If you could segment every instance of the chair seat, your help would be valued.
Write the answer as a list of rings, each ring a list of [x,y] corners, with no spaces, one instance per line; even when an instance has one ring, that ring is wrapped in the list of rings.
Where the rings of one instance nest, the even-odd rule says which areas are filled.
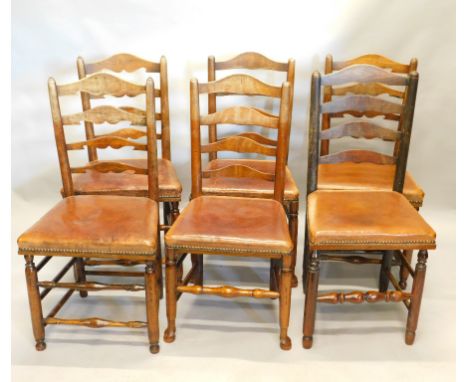
[[[435,233],[432,229],[402,194],[391,191],[331,191],[319,190],[308,195],[308,221],[309,243],[311,249],[348,250],[378,250],[431,249],[435,248]]]
[[[289,254],[294,247],[289,234],[287,217],[282,205],[276,201],[271,199],[212,196],[202,196],[192,200],[174,223],[165,236],[166,247],[173,249],[186,249],[196,253],[195,250],[200,250],[201,253],[221,253],[225,252],[242,253]]]
[[[88,171],[85,173],[73,174],[74,191],[78,195],[101,194],[112,195],[135,196],[147,196],[148,190],[147,175],[134,174],[128,171],[120,173],[104,173],[96,171]],[[179,181],[175,170],[171,161],[164,159],[158,159],[159,200],[164,201],[180,201],[181,197],[182,187]],[[143,168],[147,167],[147,159],[120,159],[116,161]],[[94,163],[101,161],[95,161]]]
[[[367,190],[392,191],[395,169],[395,165],[379,165],[371,163],[347,163],[327,164],[320,164],[318,171],[318,189],[329,190]],[[421,207],[424,199],[424,192],[416,183],[414,179],[409,172],[406,171],[404,188],[403,193],[414,207]]]
[[[271,198],[273,195],[273,182],[256,178],[248,178],[221,177],[217,178],[208,178],[203,180],[203,185],[202,192],[206,195],[239,196],[243,197],[264,198]],[[275,170],[275,161],[269,160],[241,159],[215,159],[208,163],[206,170],[211,170],[221,168],[230,165],[239,164],[248,166],[260,171],[274,174]],[[299,191],[295,181],[289,169],[286,166],[285,187],[284,199],[287,201],[294,201],[299,199]]]
[[[142,256],[147,257],[155,254],[157,247],[158,225],[158,216],[157,203],[150,199],[141,197],[128,197],[105,195],[85,195],[68,197],[62,200],[57,204],[37,222],[18,238],[19,254],[69,255],[86,257],[91,254],[95,257],[111,257]]]

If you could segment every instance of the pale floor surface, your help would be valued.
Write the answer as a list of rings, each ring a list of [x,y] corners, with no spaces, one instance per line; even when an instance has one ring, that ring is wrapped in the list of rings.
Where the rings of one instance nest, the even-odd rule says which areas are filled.
[[[280,351],[278,337],[278,304],[277,300],[223,299],[217,297],[184,295],[178,305],[176,342],[169,344],[162,342],[159,355],[151,355],[148,350],[146,332],[142,329],[93,329],[65,326],[49,326],[46,331],[47,351],[36,353],[32,334],[23,269],[23,258],[16,254],[16,237],[54,204],[52,200],[31,204],[13,194],[12,258],[12,360],[14,381],[50,381],[59,377],[61,381],[132,381],[155,378],[166,381],[221,381],[306,380],[333,381],[343,380],[402,381],[449,381],[455,379],[455,211],[421,209],[423,215],[438,233],[438,249],[429,255],[427,277],[416,340],[412,347],[404,345],[405,309],[402,304],[319,305],[313,349],[304,351],[301,344],[304,295],[301,287],[293,290],[289,336],[294,344],[290,352]],[[82,300],[76,293],[59,313],[59,317],[85,317],[96,316],[120,320],[145,320],[144,293],[115,292],[96,294]],[[242,286],[266,286],[268,281],[268,264],[264,261],[247,262],[215,258],[208,260],[205,268],[207,283],[223,283]],[[379,270],[374,266],[356,266],[344,264],[324,264],[321,270],[320,289],[325,290],[342,284],[342,290],[375,289]],[[53,259],[45,269],[42,277],[51,278],[65,260]],[[56,291],[45,300],[44,308],[45,314],[63,292]],[[166,324],[165,303],[162,299],[160,313],[161,338]],[[297,274],[301,275],[302,252],[300,247]],[[299,243],[302,244],[303,218],[301,214]]]

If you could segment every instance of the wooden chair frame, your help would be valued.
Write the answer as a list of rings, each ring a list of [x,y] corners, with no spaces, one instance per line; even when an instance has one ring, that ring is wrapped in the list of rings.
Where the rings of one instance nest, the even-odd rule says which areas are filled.
[[[208,56],[208,81],[212,82],[217,80],[216,72],[221,71],[238,69],[255,70],[266,70],[280,72],[286,73],[286,81],[290,84],[292,97],[291,97],[289,122],[291,125],[293,106],[293,102],[295,75],[295,59],[289,59],[288,62],[278,62],[270,59],[261,54],[254,52],[247,52],[238,55],[231,59],[224,61],[216,61],[214,56]],[[298,219],[299,203],[299,199],[295,200],[284,200],[283,204],[286,210],[288,217],[291,237],[295,246],[293,258],[293,287],[296,287],[298,283],[295,273],[297,254]],[[216,113],[217,107],[217,97],[225,94],[208,94],[208,112],[212,114]],[[209,142],[212,143],[218,141],[217,124],[213,123],[208,126]],[[217,159],[217,152],[209,152],[209,161]],[[287,149],[286,162],[287,164],[289,153],[289,147]],[[267,145],[272,143],[264,141]]]
[[[216,81],[200,84],[193,78],[190,84],[191,106],[191,143],[192,199],[203,197],[202,182],[204,178],[222,176],[257,177],[274,181],[274,199],[279,202],[283,201],[287,149],[289,144],[290,125],[289,120],[290,114],[289,110],[291,91],[289,83],[285,82],[282,87],[274,87],[247,75],[235,75]],[[177,301],[183,293],[215,295],[227,298],[246,296],[260,298],[280,299],[280,345],[283,350],[291,349],[291,341],[287,334],[289,322],[292,274],[292,252],[286,255],[264,252],[247,253],[236,249],[220,249],[212,250],[195,247],[173,248],[166,243],[166,307],[168,326],[164,334],[164,340],[169,343],[175,341],[176,323],[176,307]],[[203,284],[203,268],[202,255],[215,255],[264,258],[270,258],[273,265],[273,289],[247,289],[230,286],[207,286]],[[199,94],[233,94],[274,96],[281,99],[280,114],[276,117],[257,109],[249,107],[236,107],[200,116]],[[208,171],[202,171],[201,154],[224,150],[240,152],[256,152],[276,157],[275,174],[267,174],[245,165],[232,165],[219,169]],[[277,147],[266,146],[258,137],[252,138],[241,134],[201,145],[200,126],[220,122],[245,125],[256,124],[278,129]],[[177,268],[188,252],[192,257],[192,266],[185,277],[177,275]]]
[[[418,66],[418,59],[412,58],[408,64],[399,63],[381,55],[372,54],[368,54],[348,60],[342,61],[334,61],[332,55],[327,55],[325,62],[325,74],[330,74],[336,71],[344,69],[353,65],[366,64],[389,70],[393,73],[404,74],[408,74],[417,70]],[[386,93],[390,96],[400,99],[404,102],[407,92],[383,87],[379,84],[358,85],[351,85],[335,89],[331,86],[325,86],[323,92],[323,103],[332,101],[334,95],[341,96],[347,93],[357,94],[378,95]],[[400,264],[399,284],[402,289],[406,289],[409,274],[406,267],[402,265],[398,258],[394,258],[393,263]],[[343,114],[339,114],[331,115],[323,112],[322,117],[322,130],[326,130],[330,128],[332,118],[342,118]],[[329,139],[321,139],[321,155],[325,155],[329,154]],[[404,252],[407,261],[411,264],[412,260],[412,251],[406,250]],[[418,211],[422,204],[416,204],[414,200],[410,202]],[[384,119],[394,120],[395,116],[385,115]],[[397,153],[398,148],[395,144],[394,151],[395,156]],[[399,124],[398,131],[401,131],[401,124]]]
[[[159,352],[159,323],[158,319],[159,301],[159,283],[162,273],[161,267],[160,250],[152,257],[135,254],[97,253],[78,249],[72,252],[57,252],[33,250],[19,247],[19,254],[24,255],[26,262],[25,270],[34,335],[36,342],[36,349],[40,351],[46,349],[45,336],[45,326],[50,325],[75,325],[93,328],[110,327],[147,328],[151,353]],[[149,198],[158,203],[158,181],[156,136],[154,106],[154,84],[152,79],[148,79],[145,86],[129,83],[108,74],[94,74],[77,82],[58,86],[52,78],[48,82],[50,102],[55,136],[65,197],[74,197],[72,173],[77,173],[91,169],[102,172],[120,172],[129,170],[148,175]],[[57,314],[75,291],[79,291],[82,297],[86,297],[89,291],[96,292],[106,290],[145,291],[146,301],[147,321],[117,321],[95,317],[81,318],[58,318]],[[136,143],[120,136],[92,136],[81,142],[73,143],[65,143],[64,125],[75,124],[81,121],[95,123],[103,120],[138,121],[147,126],[146,132],[148,139],[147,144]],[[135,149],[148,151],[148,169],[137,168],[124,163],[114,162],[102,162],[96,165],[91,164],[81,167],[70,167],[68,151],[86,147],[94,148],[131,146]],[[88,109],[84,112],[70,115],[61,115],[59,97],[80,93],[92,96],[135,96],[141,94],[146,94],[146,109],[142,114],[107,106]],[[139,261],[146,266],[144,272],[116,272],[105,274],[144,278],[144,284],[113,284],[90,281],[86,279],[87,275],[99,275],[99,272],[85,271],[84,266],[86,261],[120,263]],[[72,257],[51,281],[38,281],[38,274],[54,256]],[[69,289],[45,317],[42,310],[42,301],[54,288]],[[73,266],[76,282],[60,282]],[[34,256],[45,256],[36,266],[34,262]]]
[[[101,72],[107,70],[117,73],[122,72],[134,72],[140,69],[144,69],[146,73],[158,73],[160,78],[160,89],[155,88],[154,93],[155,97],[160,99],[160,104],[161,112],[155,114],[155,119],[161,123],[161,133],[157,133],[157,139],[161,141],[161,155],[163,159],[171,161],[170,126],[169,100],[167,60],[165,56],[161,56],[159,63],[148,61],[130,54],[121,53],[97,62],[86,63],[82,57],[78,57],[76,62],[79,80],[89,75]],[[179,214],[179,206],[180,198],[163,198],[160,194],[160,201],[163,202],[164,218],[164,225],[170,225],[176,219]],[[92,100],[95,97],[86,93],[81,94],[83,111],[90,109]],[[94,126],[92,122],[85,122],[85,128],[87,140],[95,137]],[[97,152],[95,147],[88,147],[88,157],[90,162],[98,160]]]
[[[407,162],[418,80],[418,73],[413,71],[406,76],[390,73],[374,66],[364,65],[355,65],[324,76],[315,71],[312,77],[311,104],[310,113],[307,194],[317,190],[318,164],[325,161],[334,162],[346,160],[350,157],[364,161],[371,161],[375,163],[396,163],[396,169],[393,190],[402,194]],[[324,250],[309,247],[308,228],[306,223],[305,257],[304,262],[306,298],[304,311],[303,348],[312,347],[317,302],[337,304],[347,302],[356,303],[384,301],[389,302],[403,302],[409,312],[406,328],[405,342],[410,345],[414,342],[421,301],[426,268],[427,248],[419,248],[417,267],[413,269],[401,250],[390,248],[373,252],[382,254],[382,260],[358,255],[352,251],[344,251],[351,254],[347,259],[343,257],[343,251]],[[380,279],[380,291],[342,293],[332,292],[318,295],[319,260],[328,261],[345,261],[351,264],[381,264]],[[369,96],[349,96],[346,100],[321,103],[322,87],[342,85],[351,81],[369,85],[378,83],[379,86],[398,85],[407,87],[403,106]],[[393,157],[356,150],[335,154],[319,155],[321,139],[329,139],[335,137],[335,133],[340,133],[339,136],[348,135],[369,138],[369,137],[388,138],[390,134],[399,143]],[[365,115],[386,115],[390,113],[399,115],[399,128],[395,134],[374,124],[356,126],[351,128],[345,124],[329,130],[320,128],[320,118],[323,113],[336,113],[356,111]],[[391,263],[394,256],[399,259],[413,279],[412,293],[404,292],[391,272]],[[386,291],[389,282],[393,285],[396,291]],[[369,254],[368,250],[363,246],[364,253]]]

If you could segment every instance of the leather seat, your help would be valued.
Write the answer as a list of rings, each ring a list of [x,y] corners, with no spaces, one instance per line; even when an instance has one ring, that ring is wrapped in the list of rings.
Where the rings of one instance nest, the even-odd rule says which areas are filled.
[[[256,178],[234,178],[221,177],[219,178],[208,178],[203,180],[203,186],[202,190],[203,194],[208,195],[237,196],[259,198],[271,198],[273,194],[273,182]],[[216,169],[230,165],[237,164],[246,165],[261,171],[274,174],[275,170],[275,161],[269,160],[243,159],[215,159],[208,163],[206,170],[211,170]],[[289,169],[286,167],[285,185],[284,200],[289,201],[294,201],[299,199],[299,191],[295,181]]]
[[[43,252],[47,255],[74,254],[93,254],[94,258],[100,255],[117,255],[154,256],[157,249],[158,221],[157,203],[150,199],[139,197],[128,197],[100,195],[96,196],[83,196],[70,196],[62,200],[56,205],[35,224],[18,238],[19,253],[23,254],[31,253],[36,254]]]
[[[289,234],[287,217],[282,205],[276,201],[271,199],[226,197],[222,196],[202,196],[192,200],[168,231],[165,237],[166,247],[173,249],[199,249],[208,253],[225,252],[283,254],[289,254],[293,248],[293,244]]]
[[[109,172],[105,173],[94,171],[88,171],[85,173],[77,174],[73,174],[74,192],[78,195],[95,194],[107,194],[129,196],[146,196],[148,191],[147,175],[134,174],[130,172],[114,173]],[[181,197],[182,187],[179,181],[175,170],[171,161],[164,159],[158,159],[159,200],[164,201],[180,201]],[[138,167],[147,168],[147,159],[119,159],[117,161]]]
[[[318,171],[318,189],[329,190],[367,190],[392,191],[395,169],[395,165],[381,165],[370,163],[356,163],[344,162],[346,163],[328,164],[320,164]],[[414,207],[421,207],[424,199],[424,192],[416,183],[414,179],[409,172],[406,171],[404,188],[403,193]]]
[[[331,191],[319,190],[308,195],[308,215],[309,245],[314,249],[353,250],[431,249],[435,248],[435,240],[436,234],[402,194],[391,191]]]

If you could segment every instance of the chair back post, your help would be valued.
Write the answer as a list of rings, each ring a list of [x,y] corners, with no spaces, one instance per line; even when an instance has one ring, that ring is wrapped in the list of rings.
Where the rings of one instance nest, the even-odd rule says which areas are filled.
[[[329,74],[333,72],[333,57],[331,54],[327,54],[325,61],[325,74]],[[330,102],[332,99],[332,90],[331,86],[325,86],[323,92],[323,102]],[[322,130],[326,130],[330,128],[330,116],[327,112],[322,115]],[[329,155],[329,140],[321,140],[321,149],[320,155]]]
[[[309,123],[308,146],[308,160],[307,183],[307,195],[317,189],[318,175],[318,167],[320,152],[320,141],[319,137],[320,133],[320,115],[321,81],[320,72],[316,71],[312,74],[311,83],[311,98],[309,114]]]
[[[208,56],[208,81],[211,82],[216,80],[216,68],[215,70],[216,62],[214,56]],[[208,94],[208,111],[210,114],[216,112],[216,94]],[[208,130],[209,138],[209,142],[212,143],[217,141],[217,125],[213,124],[208,126]],[[211,161],[217,158],[217,152],[210,152],[209,155],[209,160]]]
[[[289,94],[290,92],[289,109],[289,125],[288,141],[289,139],[291,126],[292,122],[293,102],[294,89],[295,81],[295,60],[291,58],[288,61],[287,78],[287,82],[288,82],[290,86]],[[286,154],[286,165],[288,164],[289,154],[289,147],[287,147]]]
[[[402,193],[403,191],[408,156],[414,113],[417,91],[419,77],[417,72],[414,71],[409,74],[409,82],[405,99],[403,112],[401,116],[401,123],[400,138],[398,142],[398,149],[396,157],[397,159],[395,176],[394,179],[393,190]]]
[[[278,128],[278,135],[275,168],[274,199],[283,204],[285,181],[285,173],[286,167],[290,133],[291,99],[291,86],[289,82],[284,82],[282,88],[281,93],[280,110]]]
[[[148,78],[146,82],[146,113],[147,135],[147,142],[148,148],[147,152],[148,168],[148,197],[157,202],[159,198],[158,192],[159,188],[158,183],[157,148],[157,142],[155,120],[155,107],[154,86],[154,82],[152,78]]]
[[[49,97],[51,109],[55,139],[58,155],[64,195],[65,197],[72,196],[74,193],[71,171],[66,146],[65,136],[64,132],[57,87],[55,80],[53,78],[49,78],[48,83]]]
[[[201,158],[201,148],[200,125],[199,95],[198,80],[193,78],[190,82],[190,101],[191,135],[191,196],[193,199],[202,195]]]
[[[160,61],[160,94],[161,116],[161,135],[162,157],[164,159],[171,160],[170,133],[170,119],[169,102],[168,79],[167,60],[165,56],[161,56]],[[154,96],[154,90],[153,92],[153,98]],[[154,88],[154,81],[153,86]]]
[[[86,67],[84,61],[82,57],[77,57],[77,66],[78,76],[80,80],[86,77],[87,73],[86,72]],[[80,92],[83,111],[88,111],[91,107],[90,95],[85,92]],[[86,139],[91,139],[95,137],[94,127],[93,123],[89,122],[84,122],[85,128]],[[87,147],[88,155],[89,162],[93,161],[98,160],[97,149],[94,147]]]

